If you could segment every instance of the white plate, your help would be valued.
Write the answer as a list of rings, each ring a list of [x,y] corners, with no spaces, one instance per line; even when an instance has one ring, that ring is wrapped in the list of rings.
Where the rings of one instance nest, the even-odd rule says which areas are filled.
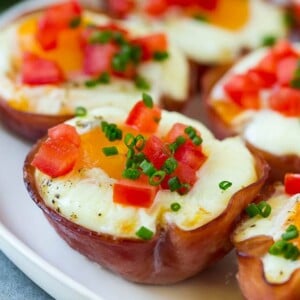
[[[230,255],[217,264],[196,277],[176,285],[164,286],[147,286],[130,283],[98,266],[73,250],[58,236],[47,222],[40,210],[30,198],[23,183],[22,170],[24,159],[31,145],[21,140],[7,131],[0,124],[0,155],[1,159],[0,178],[0,249],[26,274],[42,288],[57,299],[87,299],[110,300],[120,299],[161,300],[171,299],[176,300],[186,299],[190,300],[209,299],[237,300],[242,298],[235,279],[236,265],[234,254]],[[27,1],[1,16],[0,23],[2,25],[21,11],[29,10],[37,5],[37,1]],[[52,1],[39,1],[39,5]]]

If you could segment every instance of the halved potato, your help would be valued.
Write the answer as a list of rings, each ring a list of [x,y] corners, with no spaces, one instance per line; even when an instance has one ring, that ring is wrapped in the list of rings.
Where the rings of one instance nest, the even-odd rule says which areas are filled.
[[[300,298],[299,283],[300,269],[299,257],[293,260],[287,259],[280,255],[276,256],[269,253],[270,247],[277,241],[281,239],[281,234],[284,233],[289,225],[294,224],[299,228],[299,195],[289,195],[285,193],[283,185],[277,185],[275,190],[269,197],[263,198],[271,205],[272,209],[270,216],[265,218],[260,217],[244,218],[238,225],[233,234],[232,239],[236,249],[238,260],[238,271],[237,278],[243,294],[246,299],[274,299],[279,300],[288,299],[295,300]],[[290,239],[290,243],[299,247],[299,238]]]
[[[163,111],[159,127],[155,135],[164,137],[173,125],[178,122],[192,126],[199,131],[203,140],[202,148],[207,158],[197,173],[198,179],[189,193],[185,195],[160,189],[152,205],[148,208],[136,207],[114,203],[111,194],[115,179],[107,175],[110,171],[108,166],[105,174],[100,168],[80,167],[61,177],[52,178],[42,173],[32,166],[32,161],[45,139],[39,141],[28,154],[24,166],[24,179],[27,189],[33,200],[42,210],[46,217],[61,237],[73,248],[97,263],[131,281],[152,284],[161,284],[174,283],[193,276],[221,258],[233,248],[229,237],[244,208],[257,196],[268,175],[269,166],[259,157],[252,155],[238,138],[234,138],[221,142],[214,139],[210,132],[201,124],[180,114]],[[110,108],[94,110],[87,118],[78,118],[67,122],[83,134],[89,133],[96,120],[104,120],[121,125],[126,117],[126,112]],[[143,240],[134,235],[141,224],[150,227],[154,234],[150,240]],[[232,186],[226,190],[219,188],[220,180],[231,180]],[[177,212],[171,210],[170,205],[175,202],[180,203],[181,207]],[[82,148],[88,146],[90,152],[94,144],[82,144]],[[87,214],[74,210],[80,206]],[[100,152],[101,144],[98,138],[97,147]],[[109,166],[114,166],[110,161]]]

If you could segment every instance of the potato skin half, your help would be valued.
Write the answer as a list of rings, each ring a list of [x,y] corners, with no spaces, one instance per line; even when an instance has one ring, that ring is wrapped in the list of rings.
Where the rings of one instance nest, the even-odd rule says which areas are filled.
[[[36,141],[47,133],[48,128],[52,127],[63,122],[72,117],[72,115],[49,115],[39,114],[21,111],[15,109],[10,106],[7,102],[0,98],[0,118],[2,122],[6,127],[20,136],[30,141]]]
[[[237,249],[238,265],[238,270],[237,279],[241,290],[245,298],[251,300],[295,300],[300,299],[300,269],[296,270],[288,281],[281,284],[273,284],[268,282],[265,278],[261,258],[268,250],[273,243],[273,238],[266,236],[258,236],[235,244]]]
[[[171,224],[164,228],[158,227],[155,235],[150,241],[128,238],[120,238],[111,235],[98,233],[85,228],[70,221],[54,210],[46,206],[37,188],[34,175],[34,169],[31,165],[31,161],[44,140],[40,140],[32,149],[27,156],[24,165],[24,181],[31,198],[42,210],[48,220],[62,238],[73,248],[93,261],[131,281],[149,284],[168,284],[177,282],[193,276],[221,258],[233,248],[230,239],[230,235],[244,208],[256,197],[267,178],[269,169],[268,165],[259,157],[255,157],[258,180],[234,194],[224,212],[212,221],[194,230],[184,231]]]

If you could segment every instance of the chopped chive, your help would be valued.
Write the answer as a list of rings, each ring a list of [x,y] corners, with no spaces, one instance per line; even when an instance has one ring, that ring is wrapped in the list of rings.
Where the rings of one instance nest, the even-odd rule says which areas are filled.
[[[134,147],[135,143],[135,138],[133,134],[129,133],[128,132],[125,136],[124,142],[127,147],[130,148]]]
[[[83,117],[87,115],[87,111],[85,107],[79,106],[75,108],[75,116],[78,117]]]
[[[178,191],[180,195],[184,195],[188,193],[190,191],[191,187],[191,185],[187,183],[183,183],[183,185],[182,183]]]
[[[173,177],[172,177],[168,180],[168,184],[170,191],[173,191],[178,190],[181,186],[181,184],[177,176]]]
[[[200,14],[196,14],[192,17],[196,20],[202,22],[208,22],[208,18],[205,16]]]
[[[163,61],[169,58],[169,56],[168,52],[154,52],[153,57],[154,60],[159,61]]]
[[[98,83],[99,83],[97,79],[93,79],[85,81],[85,83],[84,83],[86,87],[91,88],[92,88],[98,85]]]
[[[193,138],[192,141],[194,145],[198,146],[202,144],[202,140],[203,141],[201,137],[197,136]]]
[[[283,22],[286,27],[289,28],[295,25],[296,21],[294,14],[290,11],[288,11],[284,13],[283,18]]]
[[[152,238],[154,233],[151,230],[144,226],[141,226],[137,232],[136,231],[136,235],[140,238],[144,240],[150,240]]]
[[[252,203],[248,205],[245,210],[249,217],[251,218],[259,214],[260,212],[257,206],[253,203]]]
[[[295,230],[294,231],[290,231],[286,232],[281,235],[281,238],[286,241],[296,238],[299,236],[299,232]]]
[[[271,211],[272,210],[270,205],[265,201],[261,201],[257,206],[259,210],[260,215],[264,218],[268,217],[270,215]]]
[[[286,230],[286,232],[293,231],[298,231],[298,228],[296,226],[291,224],[291,226],[290,224]]]
[[[157,171],[151,162],[147,161],[148,160],[144,160],[139,164],[141,165],[139,165],[143,172],[145,174],[150,177]]]
[[[118,128],[116,124],[110,123],[110,124],[105,121],[102,121],[101,124],[102,131],[103,131],[106,137],[109,141],[122,140],[122,136],[123,136],[122,130]]]
[[[225,181],[221,181],[219,184],[219,188],[222,190],[226,190],[233,185],[232,184],[230,181],[223,180]]]
[[[149,179],[149,181],[150,185],[155,186],[159,185],[162,182],[166,175],[166,172],[161,170],[154,172]]]
[[[109,42],[111,40],[112,36],[112,32],[110,31],[95,31],[93,32],[92,32],[89,38],[89,43],[94,44],[105,44]]]
[[[269,248],[269,253],[273,255],[278,255],[282,253],[286,248],[287,244],[287,242],[282,240],[280,240],[276,242]]]
[[[108,72],[104,72],[97,78],[99,79],[97,79],[99,83],[106,84],[110,83],[110,74]]]
[[[173,153],[177,152],[176,151],[179,147],[180,146],[185,143],[186,140],[185,137],[181,136],[178,136],[175,141],[176,142],[171,143],[169,146],[170,151]]]
[[[118,150],[115,146],[110,146],[112,147],[103,147],[102,150],[105,155],[106,156],[110,156],[117,155],[119,153]]]
[[[181,206],[179,203],[175,202],[171,204],[170,207],[172,211],[176,212],[180,210]]]
[[[268,36],[264,36],[262,42],[262,46],[266,47],[270,47],[274,45],[276,43],[277,39],[276,37],[271,35],[266,35]]]
[[[143,77],[139,75],[135,77],[134,81],[136,88],[143,90],[149,90],[151,87],[148,81]]]
[[[144,103],[146,107],[151,108],[153,108],[153,100],[151,96],[149,94],[143,93],[142,95],[143,103]]]
[[[114,70],[120,72],[124,72],[129,61],[129,60],[128,56],[124,53],[116,53],[113,58],[112,61],[112,66]]]
[[[166,171],[167,174],[170,174],[174,172],[178,165],[178,163],[176,159],[172,157],[169,157],[164,163],[163,167],[161,168]]]
[[[193,127],[189,126],[185,128],[184,131],[192,140],[196,135],[196,131]]]
[[[139,178],[141,174],[139,170],[135,168],[128,168],[123,171],[122,176],[125,178],[134,180]]]
[[[136,136],[135,139],[135,148],[139,151],[143,150],[144,147],[146,142],[145,141],[145,137],[142,135],[140,134]]]
[[[78,16],[74,17],[74,18],[70,20],[69,25],[70,28],[76,28],[80,25],[81,21],[81,17],[79,16]]]

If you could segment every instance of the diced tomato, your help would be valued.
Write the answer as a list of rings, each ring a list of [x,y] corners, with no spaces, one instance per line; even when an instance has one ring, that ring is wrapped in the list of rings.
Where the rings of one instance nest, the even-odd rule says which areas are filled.
[[[108,43],[109,44],[87,44],[84,48],[84,72],[89,75],[96,76],[101,74],[104,72],[111,72],[111,63],[114,55],[117,53],[118,49],[116,45]]]
[[[55,139],[61,138],[73,144],[79,148],[81,140],[79,135],[74,127],[70,125],[63,123],[58,125],[57,125],[49,129],[48,130],[48,134],[49,138],[54,139]]]
[[[299,55],[293,47],[291,43],[292,42],[290,42],[286,40],[282,40],[278,42],[277,42],[271,50],[273,55],[274,55],[277,60],[277,61],[283,58],[290,56],[298,57]]]
[[[267,73],[273,74],[277,74],[276,73],[277,60],[274,54],[273,54],[271,50],[270,52],[265,55],[258,64],[258,65],[256,68]]]
[[[175,159],[187,165],[196,171],[198,170],[205,161],[206,157],[201,150],[201,148],[194,145],[191,141],[187,141],[177,149],[174,155]]]
[[[284,87],[274,91],[270,96],[269,101],[270,108],[283,114],[292,117],[297,116],[295,117],[300,116],[300,90],[297,90],[292,88],[286,87]]]
[[[277,65],[276,73],[278,82],[281,85],[289,86],[291,82],[295,75],[295,71],[296,71],[299,59],[300,58],[298,58],[294,56],[287,56],[279,61]]]
[[[258,99],[258,95],[259,91],[262,87],[261,82],[257,77],[247,73],[245,74],[237,74],[232,76],[224,85],[224,89],[227,95],[237,104],[243,107],[246,103],[247,105],[246,109],[250,107],[248,106],[253,106],[253,108],[257,106],[257,101],[255,100],[255,105],[249,105],[248,99]]]
[[[34,158],[31,164],[42,172],[54,178],[60,176],[62,176],[70,172],[73,168],[76,162],[79,157],[80,151],[78,147],[74,144],[63,138],[52,139],[50,138],[43,143],[34,157]]]
[[[291,195],[295,194],[300,193],[300,173],[287,173],[285,176],[284,181],[285,187],[285,191],[287,194],[291,194]]]
[[[147,183],[136,180],[121,179],[116,182],[113,187],[113,202],[125,205],[129,205],[139,207],[143,207],[147,208],[151,206],[155,198],[158,188]]]
[[[276,81],[276,77],[275,73],[272,73],[259,68],[260,67],[255,67],[257,68],[250,69],[248,72],[249,75],[254,78],[256,77],[259,84],[262,88],[268,88],[272,86]]]
[[[143,152],[148,160],[153,164],[156,169],[161,169],[161,168],[166,160],[170,155],[169,151],[168,150],[161,139],[154,135],[151,135],[147,140],[144,147]]]
[[[162,33],[153,33],[153,34],[146,36],[140,37],[133,40],[133,44],[135,44],[141,47],[142,51],[142,60],[149,60],[153,58],[154,53],[159,52],[166,52],[168,48],[168,43],[166,35]]]
[[[161,118],[161,111],[157,106],[153,106],[152,108],[147,107],[144,103],[143,101],[138,101],[135,105],[130,111],[126,121],[126,124],[135,128],[142,132],[147,133],[155,133],[157,129],[159,122]]]
[[[31,53],[26,52],[23,56],[23,60],[21,70],[21,79],[24,84],[36,85],[47,84],[58,84],[64,81],[64,77],[62,72],[59,66],[54,62],[37,56]]]
[[[62,30],[70,27],[70,23],[75,19],[81,17],[82,8],[76,0],[72,0],[62,4],[57,4],[52,6],[47,9],[43,15],[39,20],[38,24],[37,37],[36,35],[38,41],[44,50],[49,50],[55,48],[57,44],[58,33]]]
[[[143,5],[142,9],[147,13],[153,16],[158,16],[166,12],[168,8],[168,0],[148,0],[144,2]]]
[[[187,127],[187,125],[180,123],[175,123],[172,127],[168,132],[164,139],[165,141],[169,143],[173,143],[176,139],[176,138],[180,136],[184,136],[185,138],[189,138],[188,137],[184,131]]]
[[[197,6],[207,10],[215,10],[219,2],[219,0],[167,0],[167,2],[169,5],[173,5],[183,7]]]
[[[111,14],[117,17],[122,18],[128,15],[133,9],[135,5],[135,4],[134,0],[108,0],[108,7]]]

